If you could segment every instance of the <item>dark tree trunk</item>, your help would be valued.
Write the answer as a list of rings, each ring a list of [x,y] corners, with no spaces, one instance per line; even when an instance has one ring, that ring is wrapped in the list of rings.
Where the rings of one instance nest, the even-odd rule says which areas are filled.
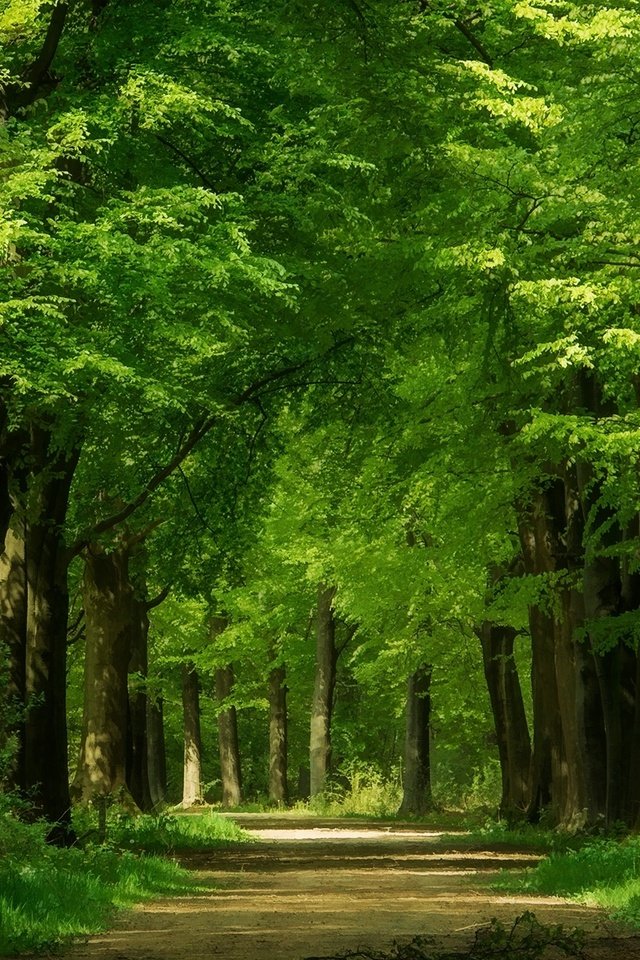
[[[286,670],[285,665],[280,665],[273,668],[269,674],[268,687],[269,711],[269,800],[279,806],[284,805],[288,802],[287,769],[288,756],[287,749],[287,705],[286,701],[287,691],[285,682]]]
[[[530,795],[531,762],[532,758],[530,737],[518,674],[513,654],[516,631],[512,628],[485,622],[479,631],[482,647],[484,671],[489,693],[497,740],[501,768],[502,788],[500,816],[510,822],[523,819],[527,813]]]
[[[320,583],[318,590],[318,596],[316,620],[316,660],[314,690],[311,711],[310,734],[310,797],[323,793],[331,762],[331,722],[334,700],[337,655],[335,640],[335,622],[332,604],[336,590]]]
[[[130,750],[127,767],[127,784],[134,801],[143,812],[149,812],[154,806],[151,792],[149,772],[148,702],[146,686],[148,670],[148,640],[149,622],[146,603],[137,597],[132,598],[132,610],[129,673],[129,710],[130,732],[129,738]]]
[[[594,659],[590,645],[578,639],[585,623],[585,602],[583,592],[575,585],[585,573],[585,558],[583,542],[584,516],[576,467],[567,465],[537,494],[527,509],[519,509],[520,535],[526,571],[533,574],[564,573],[567,577],[560,584],[556,598],[557,614],[552,617],[540,611],[531,611],[530,618],[534,648],[534,670],[541,671],[540,684],[534,679],[534,790],[539,786],[535,772],[538,747],[536,739],[545,726],[551,738],[552,766],[551,800],[556,822],[569,829],[580,829],[597,823],[604,811],[605,743],[601,698]],[[551,712],[557,703],[562,734],[554,725],[554,714],[550,712],[551,721],[535,715],[540,708]],[[551,648],[553,652],[554,679],[549,670]],[[548,636],[535,636],[543,625]],[[543,698],[549,701],[544,709]]]
[[[236,708],[227,702],[232,693],[234,681],[234,674],[232,665],[215,670],[215,694],[218,705],[218,735],[222,792],[222,806],[227,808],[240,806],[241,801],[241,770]]]
[[[430,692],[432,673],[431,665],[423,664],[409,677],[407,688],[403,788],[403,797],[399,812],[401,816],[413,815],[420,816],[427,812],[432,806],[430,771],[430,724],[431,702]]]
[[[165,804],[167,789],[167,780],[166,757],[164,730],[163,701],[161,697],[155,698],[147,697],[147,727],[148,739],[147,743],[149,780],[151,798],[154,809],[160,808]]]
[[[555,668],[554,635],[554,620],[536,607],[531,607],[529,611],[529,622],[532,646],[531,676],[533,711],[533,745],[530,781],[531,791],[527,814],[529,821],[537,822],[544,811],[550,812],[552,823],[559,823],[564,809],[567,790],[567,774],[560,712],[559,697]]]
[[[533,750],[532,755],[531,792],[528,815],[530,820],[537,821],[543,811],[550,811],[552,822],[557,824],[561,822],[565,810],[568,784],[564,739],[560,715],[560,696],[555,666],[556,623],[552,616],[536,605],[529,608],[529,621],[532,645]],[[558,511],[552,509],[553,501],[559,499],[559,483],[555,481],[551,488],[536,493],[530,504],[517,503],[519,529],[525,572],[531,576],[552,572],[555,568],[554,550],[555,544],[552,518]]]
[[[27,641],[25,675],[25,686],[28,708],[25,729],[25,784],[37,812],[53,824],[49,837],[52,842],[65,843],[74,840],[71,825],[68,774],[66,710],[66,656],[68,611],[69,605],[67,577],[69,558],[63,539],[63,528],[67,512],[70,487],[78,459],[78,454],[50,453],[50,434],[35,427],[32,433],[33,474],[29,498],[29,522],[25,541],[27,581]]]
[[[201,755],[202,751],[200,721],[200,704],[199,700],[200,688],[198,675],[194,665],[186,663],[183,666],[183,678],[182,695],[183,705],[184,739],[183,794],[182,806],[188,808],[196,804],[202,803]]]
[[[130,657],[131,627],[134,598],[128,571],[128,551],[124,547],[107,554],[99,545],[93,544],[86,550],[83,586],[83,597],[86,625],[85,680],[83,721],[79,762],[72,790],[74,798],[85,803],[119,792],[124,800],[127,792],[126,763],[127,757],[128,701],[127,677]]]

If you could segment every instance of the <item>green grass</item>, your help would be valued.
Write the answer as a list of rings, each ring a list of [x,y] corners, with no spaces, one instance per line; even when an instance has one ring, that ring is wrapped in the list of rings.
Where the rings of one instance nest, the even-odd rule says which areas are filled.
[[[622,840],[604,839],[585,841],[580,849],[553,853],[535,868],[518,877],[506,875],[497,883],[502,890],[558,895],[602,906],[614,917],[640,928],[640,837],[631,837]]]
[[[21,952],[48,949],[74,936],[98,932],[107,928],[115,908],[127,907],[154,896],[194,892],[195,882],[192,875],[168,860],[101,848],[90,851],[77,849],[65,850],[46,848],[39,851],[37,858],[24,863],[5,858],[0,865],[0,955],[11,956]]]
[[[106,845],[100,846],[90,841],[95,835],[95,816],[82,810],[75,818],[77,831],[84,836],[84,845],[67,850],[50,847],[44,842],[45,828],[43,824],[27,825],[17,820],[8,812],[0,813],[0,956],[14,956],[19,953],[49,949],[75,936],[100,932],[108,927],[116,909],[129,907],[148,898],[198,892],[199,888],[193,874],[168,859],[148,854],[208,849],[245,839],[247,835],[234,823],[208,812],[191,816],[125,817],[112,812],[109,819]]]
[[[487,846],[498,849],[517,849],[545,853],[558,853],[582,847],[586,841],[582,837],[545,829],[538,826],[524,824],[518,827],[510,827],[500,821],[486,823],[480,827],[462,816],[459,820],[460,827],[467,826],[467,831],[464,837],[457,835],[444,835],[443,840],[470,847]]]
[[[134,817],[119,815],[110,820],[108,825],[107,838],[110,843],[125,849],[142,850],[155,853],[174,853],[192,850],[205,850],[248,840],[249,835],[230,819],[222,817],[211,811],[206,811],[201,813],[149,815]]]

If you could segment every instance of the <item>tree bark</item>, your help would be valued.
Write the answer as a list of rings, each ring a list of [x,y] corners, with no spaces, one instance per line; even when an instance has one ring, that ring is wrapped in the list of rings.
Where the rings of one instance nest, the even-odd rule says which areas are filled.
[[[598,823],[604,807],[602,785],[604,781],[603,761],[605,746],[601,699],[596,676],[596,666],[590,647],[578,638],[585,622],[584,594],[578,585],[585,571],[583,538],[584,518],[576,468],[568,463],[537,493],[526,510],[518,506],[520,535],[527,574],[564,574],[556,589],[555,612],[551,615],[539,610],[530,612],[534,653],[534,669],[542,672],[539,681],[534,680],[534,790],[540,788],[535,771],[538,751],[537,738],[545,728],[551,739],[551,800],[555,821],[571,831]],[[561,731],[556,726],[554,710],[557,705]],[[537,715],[541,709],[550,719]],[[553,664],[553,678],[549,668],[550,660]],[[540,637],[541,627],[548,634]]]
[[[132,599],[132,613],[129,670],[129,752],[127,768],[127,785],[136,805],[144,812],[149,812],[154,806],[151,792],[149,772],[148,701],[146,686],[148,670],[148,640],[149,622],[146,603],[135,595]]]
[[[161,808],[165,804],[167,789],[166,755],[164,729],[163,702],[162,698],[147,697],[147,726],[148,740],[147,744],[148,756],[149,785],[153,809]]]
[[[284,665],[274,666],[269,675],[268,686],[269,712],[269,800],[279,806],[286,805],[288,801],[287,768],[288,759],[287,746],[287,705],[286,701],[287,691],[285,682],[286,670]]]
[[[49,841],[63,844],[75,840],[71,826],[68,772],[66,709],[66,654],[69,599],[67,577],[69,558],[64,541],[63,529],[68,507],[69,492],[80,452],[51,454],[50,448],[51,435],[45,430],[32,428],[32,468],[29,495],[29,521],[25,542],[27,585],[27,642],[25,672],[25,689],[28,707],[25,729],[25,786],[33,802],[34,810],[53,824]]]
[[[403,786],[403,799],[398,813],[402,816],[421,816],[432,808],[432,799],[430,773],[430,724],[431,702],[430,692],[432,673],[432,666],[424,663],[408,678],[406,708]]]
[[[533,750],[532,755],[531,790],[528,818],[536,822],[544,811],[550,812],[552,823],[559,824],[565,811],[567,790],[567,768],[563,733],[560,717],[560,697],[555,667],[555,646],[556,626],[554,618],[539,606],[529,607],[529,622],[532,645]],[[551,509],[553,501],[558,499],[559,485],[556,481],[552,487],[534,494],[531,503],[525,504],[521,502],[516,505],[520,541],[526,574],[543,575],[555,570],[554,551],[555,544],[551,518],[555,511]]]
[[[316,660],[314,690],[311,711],[310,734],[310,794],[311,798],[323,792],[331,762],[331,723],[334,700],[337,656],[335,640],[335,622],[332,603],[335,596],[335,589],[320,583],[318,591],[316,622]]]
[[[231,665],[215,670],[215,694],[218,705],[218,735],[221,777],[222,785],[222,806],[226,808],[239,806],[242,800],[241,793],[241,771],[236,707],[232,705],[222,706],[232,694],[234,679],[234,673]]]
[[[198,675],[194,665],[186,663],[183,666],[183,683],[182,690],[184,729],[184,750],[183,791],[182,806],[188,808],[196,804],[202,803],[201,755],[202,751],[200,721],[200,709],[199,696],[200,688]]]
[[[479,632],[482,648],[484,672],[489,693],[498,746],[502,781],[500,816],[509,822],[515,822],[524,818],[529,805],[531,768],[531,743],[518,674],[513,654],[516,631],[512,628],[484,622]]]
[[[15,739],[15,752],[8,770],[4,771],[7,787],[24,791],[26,785],[25,774],[26,663],[27,625],[27,595],[25,537],[25,523],[16,511],[6,531],[4,550],[0,558],[0,655],[8,659],[8,669],[3,729],[0,730],[0,745],[6,744],[11,739]]]
[[[125,546],[107,554],[97,543],[86,551],[83,584],[83,596],[86,624],[86,644],[83,721],[79,762],[72,790],[75,800],[85,803],[120,792],[126,792],[127,729],[128,725],[128,668],[131,652],[131,627],[134,599],[128,571],[129,554]]]

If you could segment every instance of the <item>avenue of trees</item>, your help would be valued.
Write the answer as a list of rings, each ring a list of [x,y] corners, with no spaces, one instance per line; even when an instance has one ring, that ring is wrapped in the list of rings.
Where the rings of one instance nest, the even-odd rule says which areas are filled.
[[[71,805],[116,799],[132,810],[212,798],[232,807],[259,794],[275,804],[324,793],[359,764],[385,775],[402,768],[402,814],[422,814],[439,798],[461,796],[491,763],[500,763],[500,814],[570,829],[638,822],[640,811],[640,302],[639,288],[640,14],[632,0],[592,3],[557,0],[316,0],[0,0],[0,775],[6,794],[26,800],[25,815],[46,817],[54,842],[72,840]]]

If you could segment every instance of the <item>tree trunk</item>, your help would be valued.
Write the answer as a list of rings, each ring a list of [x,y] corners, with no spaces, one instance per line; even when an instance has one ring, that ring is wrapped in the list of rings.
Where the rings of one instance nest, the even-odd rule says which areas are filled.
[[[287,752],[287,705],[286,701],[287,691],[285,682],[286,670],[285,665],[280,665],[273,668],[269,674],[268,687],[269,711],[269,800],[279,806],[285,805],[288,801],[287,770],[288,757]]]
[[[311,798],[323,792],[331,761],[331,722],[334,699],[337,655],[335,641],[335,622],[332,605],[336,590],[320,583],[318,590],[318,597],[316,621],[316,659],[314,688],[311,712],[310,733],[310,794]]]
[[[499,752],[502,782],[500,816],[510,822],[521,820],[526,816],[530,795],[531,759],[531,743],[518,674],[513,654],[516,631],[512,628],[485,622],[479,631],[482,648],[484,671],[489,693]]]
[[[67,575],[69,558],[64,544],[63,529],[68,507],[69,490],[78,460],[79,453],[52,455],[49,449],[50,434],[34,427],[32,434],[33,475],[30,479],[29,520],[26,538],[27,604],[27,642],[25,672],[25,688],[28,706],[25,730],[25,785],[33,802],[34,810],[54,825],[49,835],[51,842],[66,843],[74,840],[71,826],[68,772],[66,711],[66,656],[68,611],[69,605]]]
[[[164,729],[163,702],[162,698],[147,697],[147,730],[148,738],[147,742],[148,760],[149,784],[152,803],[154,809],[160,808],[165,804],[167,789],[166,755]]]
[[[79,763],[72,790],[74,798],[84,803],[119,792],[126,793],[127,726],[128,722],[128,668],[131,652],[131,626],[134,600],[128,572],[128,551],[122,547],[108,554],[96,543],[86,550],[83,585],[83,597],[86,625],[86,642],[83,720]]]
[[[222,806],[226,808],[239,806],[241,802],[241,772],[236,708],[232,704],[219,708],[231,696],[234,682],[233,666],[229,665],[215,670],[215,694],[218,705],[218,735],[221,777],[222,785]]]
[[[536,607],[530,607],[529,612],[529,623],[532,645],[531,677],[533,710],[533,744],[530,783],[530,795],[527,816],[531,822],[537,822],[545,811],[550,812],[552,823],[560,823],[565,805],[567,789],[567,771],[560,713],[559,694],[555,669],[554,636],[554,620]]]
[[[4,551],[0,557],[0,656],[7,657],[8,669],[5,705],[2,714],[3,723],[0,732],[0,747],[6,745],[9,739],[15,739],[15,751],[9,769],[1,771],[8,787],[12,789],[25,790],[25,775],[26,648],[27,636],[27,594],[24,522],[16,512],[7,530],[4,542]]]
[[[201,746],[200,714],[199,693],[200,688],[198,675],[194,665],[185,663],[183,667],[183,683],[182,690],[184,729],[184,748],[183,793],[182,806],[188,808],[196,804],[202,803]]]
[[[149,812],[154,806],[151,792],[149,775],[148,699],[146,687],[148,668],[148,640],[149,622],[146,603],[137,597],[132,597],[132,610],[129,673],[129,719],[130,723],[129,742],[130,749],[127,767],[127,782],[129,790],[137,806],[144,812]]]
[[[432,800],[430,774],[430,751],[429,746],[431,701],[430,692],[432,673],[431,665],[423,664],[409,677],[407,688],[403,787],[403,799],[398,813],[402,816],[421,816],[432,807]]]
[[[552,823],[559,824],[565,811],[568,784],[564,740],[560,715],[560,696],[555,667],[555,649],[556,625],[553,617],[538,606],[530,606],[529,619],[532,647],[533,749],[532,755],[531,792],[528,814],[530,820],[536,822],[544,811],[550,811]],[[556,481],[551,488],[536,492],[530,504],[517,503],[518,525],[525,570],[528,575],[539,575],[551,572],[555,569],[554,548],[557,549],[551,518],[559,512],[560,506],[553,507],[560,499],[560,484]]]
[[[556,599],[558,614],[552,617],[539,611],[530,615],[534,645],[534,668],[545,674],[540,684],[534,683],[534,732],[536,736],[546,727],[551,739],[551,749],[555,754],[555,763],[552,767],[552,804],[556,821],[568,829],[579,829],[597,823],[603,810],[603,762],[605,748],[601,700],[597,682],[595,662],[589,645],[577,639],[585,621],[584,596],[576,585],[585,572],[583,537],[584,519],[576,468],[567,463],[549,484],[535,495],[533,502],[527,509],[519,509],[520,538],[527,572],[532,574],[565,573],[565,579],[559,583]],[[550,643],[553,651],[554,679],[549,672]],[[535,632],[542,624],[547,631],[546,638],[535,637]],[[562,733],[554,722],[556,701]],[[548,714],[549,720],[535,715],[541,706]],[[537,746],[534,739],[534,783]],[[549,702],[543,707],[543,698]]]

